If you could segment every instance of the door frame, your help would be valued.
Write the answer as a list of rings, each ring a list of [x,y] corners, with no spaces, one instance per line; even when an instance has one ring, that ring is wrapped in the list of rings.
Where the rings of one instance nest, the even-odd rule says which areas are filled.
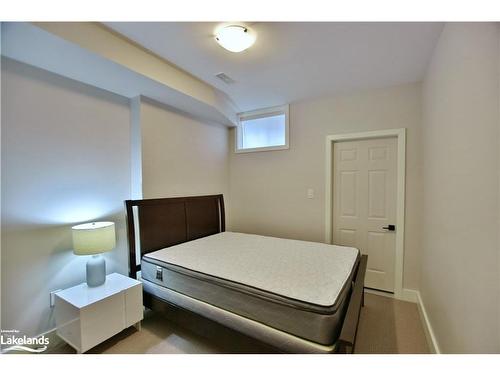
[[[397,186],[396,209],[396,235],[394,295],[395,299],[403,299],[404,247],[405,213],[405,189],[406,167],[406,128],[392,129],[342,134],[326,135],[326,172],[325,201],[326,205],[325,222],[325,243],[331,244],[333,239],[333,170],[333,145],[335,142],[346,141],[396,137],[397,141]]]

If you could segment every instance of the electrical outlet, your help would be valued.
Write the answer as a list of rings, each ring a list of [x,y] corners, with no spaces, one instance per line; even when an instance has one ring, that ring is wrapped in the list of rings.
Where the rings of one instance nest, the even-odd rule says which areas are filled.
[[[307,198],[309,199],[313,199],[314,197],[314,189],[310,188],[308,188],[307,191]]]
[[[51,291],[50,294],[50,307],[53,308],[55,304],[55,294],[63,290],[61,289],[56,289],[58,290]]]

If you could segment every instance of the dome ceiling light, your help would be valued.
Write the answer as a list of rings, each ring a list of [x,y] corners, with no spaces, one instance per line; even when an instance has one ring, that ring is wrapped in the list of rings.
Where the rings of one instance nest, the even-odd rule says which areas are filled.
[[[247,28],[243,26],[237,25],[230,25],[221,28],[217,30],[215,34],[215,38],[219,45],[220,45],[227,50],[235,53],[244,51],[253,45],[257,37]]]

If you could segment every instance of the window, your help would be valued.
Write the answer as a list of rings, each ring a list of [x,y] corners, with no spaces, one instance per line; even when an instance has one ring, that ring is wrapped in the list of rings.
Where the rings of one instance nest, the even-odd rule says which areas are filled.
[[[236,145],[235,152],[239,153],[246,152],[277,150],[289,149],[288,135],[289,133],[288,106],[278,107],[242,113],[239,116],[239,122],[236,133]]]

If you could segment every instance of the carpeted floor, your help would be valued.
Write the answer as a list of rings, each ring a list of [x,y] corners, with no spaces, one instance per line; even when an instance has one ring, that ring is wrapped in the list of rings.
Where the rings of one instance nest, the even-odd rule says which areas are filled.
[[[405,354],[424,354],[429,352],[423,327],[416,304],[397,300],[391,298],[365,293],[365,305],[361,312],[356,345],[356,353],[363,354],[392,354],[396,353]]]
[[[130,328],[92,349],[88,353],[111,353],[116,354],[151,353],[264,353],[269,351],[264,347],[258,347],[253,343],[249,343],[244,340],[238,340],[216,337],[203,337],[192,332],[188,329],[174,324],[166,320],[159,314],[149,312],[142,323],[142,330],[138,332],[134,328]],[[358,331],[356,353],[364,354],[429,353],[422,325],[416,304],[395,300],[391,298],[365,293],[365,305],[362,309]],[[48,353],[76,353],[73,349],[53,334]]]

